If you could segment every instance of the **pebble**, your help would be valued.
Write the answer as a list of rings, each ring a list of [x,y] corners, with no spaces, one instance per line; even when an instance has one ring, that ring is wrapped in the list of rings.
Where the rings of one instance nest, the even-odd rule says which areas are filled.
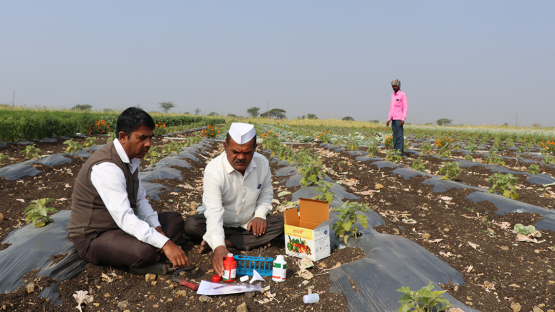
[[[4,218],[4,216],[1,212],[0,214],[0,220],[3,220]]]
[[[149,273],[145,275],[145,278],[146,282],[151,282],[156,280],[156,276],[155,274],[151,274]]]
[[[205,295],[199,297],[199,301],[204,303],[208,302],[212,302],[212,298],[209,297]]]
[[[252,298],[256,296],[256,292],[246,292],[245,295],[246,298]]]
[[[513,302],[512,304],[511,302],[511,308],[513,311],[514,312],[519,312],[521,309],[521,305],[518,303]]]
[[[30,282],[32,283],[27,284],[26,289],[29,294],[34,292],[35,286],[34,282]]]
[[[239,312],[248,312],[248,310],[245,302],[243,303],[237,307],[236,311]]]
[[[553,274],[553,271],[551,269],[547,269],[547,273],[552,274]]]
[[[422,234],[422,238],[427,239],[431,238],[430,237],[430,234],[426,233],[424,234]]]
[[[184,290],[180,290],[176,292],[176,296],[186,296],[187,294],[188,293]]]
[[[502,249],[500,250],[507,251],[509,250],[509,247],[507,246],[501,246],[500,248]]]
[[[124,309],[128,307],[128,302],[127,300],[123,300],[125,301],[118,302],[118,308]]]
[[[536,306],[536,307],[533,308],[533,312],[543,312],[545,311],[540,308]]]
[[[384,187],[382,184],[378,183],[375,184],[375,189],[378,190]]]
[[[105,292],[104,297],[110,297],[110,293],[106,293]]]

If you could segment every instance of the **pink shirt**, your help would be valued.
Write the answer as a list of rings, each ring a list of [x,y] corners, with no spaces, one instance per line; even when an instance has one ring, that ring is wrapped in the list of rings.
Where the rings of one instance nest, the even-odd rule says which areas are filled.
[[[399,91],[391,95],[391,101],[388,121],[395,120],[401,120],[405,121],[407,114],[407,101],[405,93],[399,90]]]

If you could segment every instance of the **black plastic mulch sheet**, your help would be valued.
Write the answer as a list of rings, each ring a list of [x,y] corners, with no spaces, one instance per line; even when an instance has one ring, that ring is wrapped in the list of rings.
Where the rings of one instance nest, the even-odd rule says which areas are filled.
[[[555,231],[555,211],[547,209],[515,200],[499,195],[482,192],[473,192],[464,198],[469,199],[473,202],[489,201],[495,205],[499,210],[495,214],[501,215],[508,213],[533,213],[542,215],[543,219],[537,222],[535,226],[539,230],[550,230]]]
[[[451,282],[455,284],[463,284],[464,280],[460,273],[446,263],[417,244],[405,238],[399,236],[379,233],[370,228],[362,229],[362,237],[349,240],[348,246],[362,248],[366,254],[365,258],[346,264],[330,271],[330,291],[346,296],[348,311],[368,311],[372,312],[397,311],[401,305],[398,301],[402,298],[402,293],[395,291],[403,286],[408,287],[412,290],[418,290],[432,282],[435,286],[434,290],[442,290],[437,284],[447,284]],[[447,293],[443,293],[443,297],[448,300],[453,307],[459,308],[466,312],[479,311],[466,306]],[[330,235],[332,242],[332,248],[338,244],[334,235]],[[353,289],[351,282],[355,282],[358,292]]]
[[[435,187],[431,190],[434,192],[444,192],[448,190],[448,189],[455,188],[460,189],[469,188],[474,189],[478,191],[487,191],[487,189],[479,188],[480,187],[469,186],[463,183],[447,180],[441,180],[441,176],[435,176],[421,183],[426,184],[432,185]]]
[[[86,268],[86,262],[78,257],[72,243],[67,237],[66,229],[69,224],[70,210],[63,210],[51,216],[55,221],[40,228],[36,228],[28,225],[13,231],[4,239],[3,243],[12,245],[0,252],[0,292],[5,293],[14,291],[24,284],[23,276],[32,270],[39,270],[37,276],[44,275],[59,280],[63,280],[73,278]],[[59,293],[46,289],[42,292],[54,302],[59,298]],[[65,258],[55,264],[51,260],[52,255],[67,254]],[[57,289],[58,285],[50,286]]]

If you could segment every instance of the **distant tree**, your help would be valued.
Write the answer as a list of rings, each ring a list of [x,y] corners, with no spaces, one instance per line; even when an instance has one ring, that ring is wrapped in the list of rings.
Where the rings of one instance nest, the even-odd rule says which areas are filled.
[[[171,109],[175,107],[176,106],[172,103],[174,102],[160,102],[159,101],[158,106],[163,109],[166,114],[170,109]]]
[[[531,126],[535,128],[541,128],[542,126],[540,123],[536,122],[531,125]]]
[[[92,105],[86,104],[79,104],[72,107],[72,110],[81,111],[91,111],[92,107]]]
[[[219,115],[215,112],[212,112],[208,114],[206,115],[208,116],[212,116],[210,117],[217,116]]]
[[[113,113],[116,111],[113,109],[109,108],[105,108],[102,110],[106,113]]]
[[[252,107],[248,109],[247,108],[247,112],[252,118],[253,116],[253,118],[258,116],[259,114],[260,108],[258,107]]]
[[[438,126],[445,126],[451,124],[452,120],[451,119],[443,118],[442,119],[438,119],[436,122]]]
[[[379,120],[370,120],[371,123],[375,123],[375,124],[379,123]]]
[[[228,114],[227,117],[238,117],[234,114]]]
[[[307,120],[308,119],[318,119],[318,118],[315,114],[309,113],[306,115]]]
[[[354,121],[354,118],[353,118],[349,116],[345,116],[347,117],[343,117],[342,120],[349,121]]]
[[[184,114],[190,115],[190,112],[185,112]]]
[[[501,126],[509,126],[509,124],[507,123],[505,123]]]
[[[285,119],[286,117],[285,112],[286,114],[286,111],[282,109],[276,108],[275,109],[271,109],[269,112],[265,112],[260,114],[261,117],[265,117],[269,115],[270,118],[281,119]]]
[[[425,123],[425,125],[433,125],[433,123]]]
[[[306,119],[306,116],[304,115],[297,117],[297,119]]]
[[[199,115],[201,111],[200,108],[196,108],[194,112],[195,115]]]

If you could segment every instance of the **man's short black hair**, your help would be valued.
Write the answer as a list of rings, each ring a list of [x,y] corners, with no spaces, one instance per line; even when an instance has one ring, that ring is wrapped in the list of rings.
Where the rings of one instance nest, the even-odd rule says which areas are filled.
[[[154,130],[155,126],[154,120],[152,118],[149,114],[141,109],[134,107],[129,107],[120,114],[117,121],[116,128],[116,137],[119,137],[119,134],[122,130],[127,136],[131,136],[131,133],[138,129],[141,126],[146,126],[153,130]]]
[[[231,137],[229,133],[229,131],[226,136],[226,144],[229,146],[230,139]],[[257,137],[255,133],[254,140],[254,144],[253,148],[256,149],[257,145]]]

